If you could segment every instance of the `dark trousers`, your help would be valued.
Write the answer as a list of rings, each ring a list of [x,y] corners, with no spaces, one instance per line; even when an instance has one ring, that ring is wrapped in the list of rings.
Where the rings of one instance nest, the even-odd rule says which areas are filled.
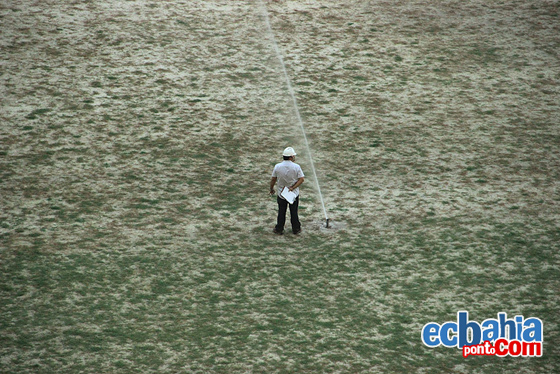
[[[278,210],[278,215],[277,220],[276,231],[281,232],[285,229],[284,228],[286,218],[286,214],[288,206],[289,206],[291,222],[292,230],[294,233],[300,230],[301,226],[298,215],[299,195],[295,200],[293,204],[289,204],[287,201],[277,196]]]

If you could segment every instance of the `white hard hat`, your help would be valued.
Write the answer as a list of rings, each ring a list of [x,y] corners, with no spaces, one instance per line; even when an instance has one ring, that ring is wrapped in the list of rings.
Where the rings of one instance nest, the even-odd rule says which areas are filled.
[[[291,147],[287,147],[283,152],[283,156],[288,156],[286,157],[295,156],[296,154],[295,150]]]

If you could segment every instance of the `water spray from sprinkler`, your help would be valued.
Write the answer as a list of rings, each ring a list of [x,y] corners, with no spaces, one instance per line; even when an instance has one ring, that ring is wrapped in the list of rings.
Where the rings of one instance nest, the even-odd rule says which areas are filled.
[[[285,80],[290,94],[295,111],[302,133],[308,153],[310,163],[315,180],[326,222],[326,228],[329,228],[329,220],[319,184],[310,149],[308,141],[295,95],[295,93],[288,75],[286,67],[279,47],[270,24],[270,22],[264,1],[260,0],[261,7],[273,47],[280,62]]]

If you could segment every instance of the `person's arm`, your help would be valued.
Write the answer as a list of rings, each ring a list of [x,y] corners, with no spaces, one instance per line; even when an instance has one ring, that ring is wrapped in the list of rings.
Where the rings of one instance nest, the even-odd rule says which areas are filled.
[[[302,178],[299,178],[297,182],[291,187],[290,186],[289,190],[292,191],[299,187],[304,181],[304,177],[300,177]]]
[[[270,183],[270,194],[273,195],[274,193],[274,185],[276,184],[277,178],[278,177],[272,177]]]

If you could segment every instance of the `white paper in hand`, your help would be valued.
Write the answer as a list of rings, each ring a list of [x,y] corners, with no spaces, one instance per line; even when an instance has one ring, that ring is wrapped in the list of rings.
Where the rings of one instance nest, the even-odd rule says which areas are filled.
[[[290,204],[293,204],[297,196],[297,194],[291,191],[286,187],[284,187],[281,193],[281,196],[285,198]]]

